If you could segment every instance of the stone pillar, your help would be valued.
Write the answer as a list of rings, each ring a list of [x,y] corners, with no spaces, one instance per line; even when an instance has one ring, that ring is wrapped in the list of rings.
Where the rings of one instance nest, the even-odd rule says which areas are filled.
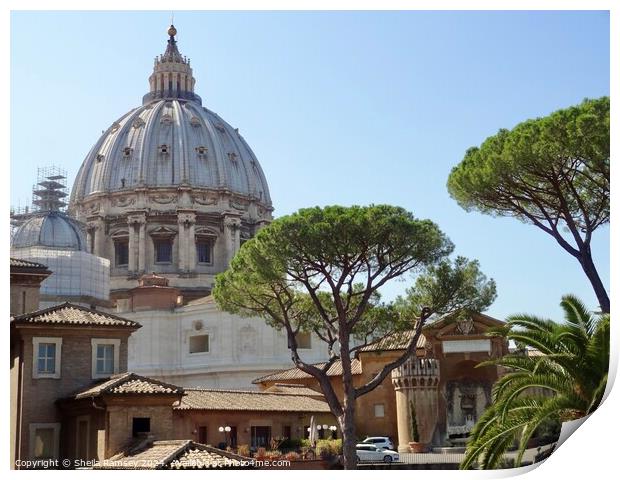
[[[142,219],[142,220],[139,224],[139,241],[138,264],[138,269],[141,274],[145,273],[146,251],[146,219]]]
[[[417,426],[420,437],[420,443],[430,445],[438,418],[438,407],[439,399],[438,392],[440,372],[438,360],[432,359],[411,357],[400,367],[392,371],[392,381],[396,394],[398,437],[399,443],[398,452],[409,452],[408,444],[412,441],[411,428],[411,402],[415,405]]]
[[[146,241],[145,240],[146,233],[145,232],[146,216],[143,214],[129,215],[128,218],[129,234],[128,257],[128,272],[131,274],[136,274],[144,271]]]
[[[178,243],[179,247],[179,271],[182,273],[194,272],[196,263],[195,256],[195,239],[194,241],[196,216],[195,212],[177,212],[179,231]]]
[[[177,221],[178,219],[178,235],[177,239],[178,249],[178,271],[183,274],[187,268],[186,256],[187,252],[186,248],[187,242],[187,237],[186,233],[185,224],[184,214],[178,214]]]
[[[97,256],[107,258],[105,250],[105,230],[104,232],[105,225],[102,218],[98,218],[95,220],[88,222],[87,227],[89,238],[87,238],[89,252]]]
[[[195,230],[195,220],[189,224],[188,233],[188,243],[187,247],[188,255],[188,270],[190,273],[195,271],[196,267],[196,253]]]
[[[128,220],[129,237],[128,252],[128,272],[130,275],[135,274],[136,270],[136,248],[137,240],[136,242],[135,224]]]
[[[227,215],[224,218],[224,237],[226,257],[226,263],[228,266],[240,247],[240,234],[241,220],[237,217]]]

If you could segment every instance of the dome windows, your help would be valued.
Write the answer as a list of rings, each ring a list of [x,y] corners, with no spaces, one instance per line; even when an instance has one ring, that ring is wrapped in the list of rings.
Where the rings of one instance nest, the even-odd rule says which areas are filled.
[[[133,123],[133,128],[137,129],[142,127],[145,125],[145,121],[142,118],[138,117]]]
[[[104,156],[103,154],[97,154],[96,157],[96,162],[99,163],[103,161],[105,157]]]
[[[166,114],[162,115],[160,123],[163,125],[171,125],[173,120],[171,115],[169,114]]]
[[[167,144],[163,144],[158,147],[159,153],[163,155],[167,155],[169,152],[169,147]]]
[[[230,152],[227,154],[230,161],[235,162],[237,161],[237,157],[238,157],[236,153],[234,152]]]
[[[133,148],[129,147],[124,147],[123,152],[123,157],[126,158],[130,158],[133,152]]]
[[[199,146],[194,150],[196,150],[198,157],[203,158],[206,156],[208,149],[207,147],[203,146]]]
[[[192,126],[193,127],[200,127],[201,123],[198,117],[195,116],[191,118],[190,123]]]

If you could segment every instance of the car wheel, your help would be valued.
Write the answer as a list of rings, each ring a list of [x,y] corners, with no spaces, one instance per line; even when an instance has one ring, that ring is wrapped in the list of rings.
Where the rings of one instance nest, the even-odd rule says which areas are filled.
[[[390,463],[394,460],[393,459],[390,455],[387,455],[383,457],[383,461],[386,463]]]
[[[361,461],[359,456],[356,456],[356,459],[357,463],[360,463]]]

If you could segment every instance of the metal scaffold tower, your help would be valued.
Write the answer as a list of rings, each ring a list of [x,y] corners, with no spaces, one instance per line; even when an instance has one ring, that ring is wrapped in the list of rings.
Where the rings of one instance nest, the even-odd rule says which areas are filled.
[[[23,207],[11,207],[10,218],[11,216],[11,226],[15,228],[32,216],[42,212],[53,211],[65,211],[67,207],[65,199],[68,195],[66,181],[67,175],[66,170],[56,166],[37,167],[37,182],[32,189],[32,205]]]

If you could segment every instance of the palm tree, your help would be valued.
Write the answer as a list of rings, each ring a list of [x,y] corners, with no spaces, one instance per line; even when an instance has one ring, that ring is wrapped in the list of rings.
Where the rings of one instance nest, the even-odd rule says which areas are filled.
[[[565,324],[526,315],[511,316],[505,325],[488,333],[504,335],[508,340],[513,340],[520,350],[495,360],[484,362],[479,365],[500,365],[509,371],[494,384],[492,393],[493,403],[480,418],[471,433],[471,440],[467,447],[465,459],[460,466],[461,470],[471,468],[477,461],[482,469],[496,468],[501,464],[504,454],[516,441],[519,447],[515,465],[520,465],[528,441],[538,426],[549,419],[570,420],[582,417],[594,411],[602,400],[606,386],[609,360],[609,314],[592,314],[575,296],[567,295],[562,298],[561,305],[565,313]],[[529,347],[542,353],[538,356],[527,356],[522,353]]]

